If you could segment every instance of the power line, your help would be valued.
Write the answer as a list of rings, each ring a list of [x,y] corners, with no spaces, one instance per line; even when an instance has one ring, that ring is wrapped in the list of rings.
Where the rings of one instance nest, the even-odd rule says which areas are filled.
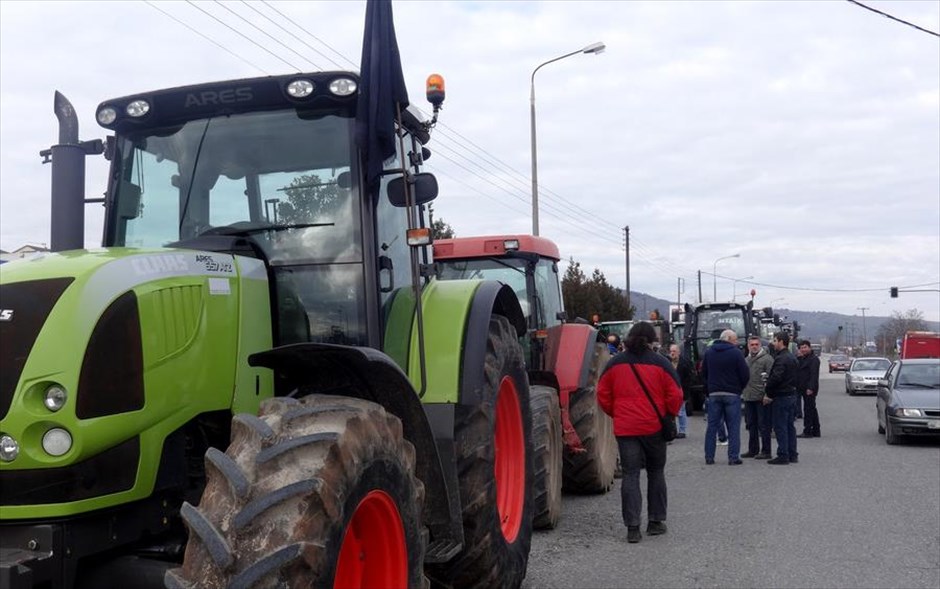
[[[262,0],[263,4],[309,36],[329,49],[341,58],[352,65],[358,72],[359,65],[351,60],[305,28],[297,23],[292,19],[280,11],[266,0]],[[308,44],[301,39],[295,36],[302,43],[325,59],[336,65],[340,70],[344,67],[321,52]]]
[[[511,177],[500,178],[508,186],[501,186],[493,181],[490,175],[485,176],[438,151],[441,157],[466,172],[480,179],[525,204],[528,193],[527,176],[500,160],[454,129],[442,124],[443,128],[464,141],[448,137],[446,131],[439,146],[484,172],[488,170],[465,154],[476,152],[476,157],[520,179],[514,181],[517,185],[510,184]],[[673,263],[641,240],[633,237],[631,241],[631,253],[636,255],[637,260],[649,266],[653,270],[672,279],[678,276],[689,281],[696,272]],[[554,203],[548,203],[545,208],[548,215],[599,241],[625,247],[622,241],[611,238],[604,232],[598,233],[583,224],[576,223],[571,220],[570,210],[564,210]],[[809,287],[785,286],[749,281],[738,281],[744,284],[795,291],[820,292],[880,292],[885,288],[863,289],[826,289]],[[190,26],[157,7],[150,0],[144,0],[145,3],[236,57],[267,74],[268,72]],[[543,187],[546,192],[572,209],[584,212],[596,222],[614,228],[619,232],[622,228],[603,218],[594,218],[590,211],[548,189]],[[356,67],[355,63],[264,0],[263,4],[346,61]],[[294,69],[301,70],[226,23],[187,0],[189,4]],[[250,5],[245,3],[252,10],[300,42],[338,67],[343,67]],[[463,181],[443,173],[463,186],[520,214],[527,214]],[[242,16],[223,5],[224,8],[319,69],[317,64],[301,55],[252,23]],[[936,34],[868,7],[854,0],[847,1],[932,34]],[[918,286],[928,286],[940,283],[931,283],[926,285],[917,285],[901,288],[914,288]],[[720,279],[737,280],[730,277],[714,275]],[[527,184],[524,189],[518,184],[523,181]],[[663,267],[670,267],[672,271],[667,271]],[[449,143],[456,145],[456,150]],[[703,271],[707,275],[713,274]]]
[[[192,0],[186,0],[186,2],[198,10],[211,18],[217,22],[269,54],[296,71],[301,73],[302,69],[297,67],[280,56],[276,54],[269,49],[260,44],[249,36],[236,29],[197,5],[197,3]]]
[[[860,7],[878,14],[890,19],[914,28],[918,30],[937,37],[940,37],[938,33],[921,27],[917,25],[896,17],[889,14],[866,5],[856,0],[846,0],[849,2]]]
[[[144,0],[144,3],[156,10],[203,38],[252,67],[259,70],[265,74],[270,75],[270,72],[248,60],[239,54],[228,48],[170,14],[158,7],[149,0]]]
[[[234,10],[223,3],[219,0],[214,0],[218,5],[244,22],[259,32],[265,35],[269,38],[297,56],[311,64],[315,69],[320,70],[324,69],[319,65],[308,58],[307,58],[285,43],[261,28]],[[248,7],[257,12],[254,8],[246,4]]]
[[[784,290],[812,292],[837,293],[851,293],[880,292],[888,290],[889,286],[874,288],[852,289],[841,289],[792,286],[787,286],[777,285],[753,281],[738,280],[731,277],[709,273],[703,270],[702,273],[726,280],[735,280],[744,284]],[[898,287],[900,288],[915,288],[940,284],[940,282],[935,282],[923,284]]]

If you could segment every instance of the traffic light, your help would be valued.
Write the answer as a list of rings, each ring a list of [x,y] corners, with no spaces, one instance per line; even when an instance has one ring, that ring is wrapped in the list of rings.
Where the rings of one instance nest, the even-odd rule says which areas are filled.
[[[894,286],[893,286],[891,287],[890,288],[890,297],[893,298],[898,298],[898,287]]]

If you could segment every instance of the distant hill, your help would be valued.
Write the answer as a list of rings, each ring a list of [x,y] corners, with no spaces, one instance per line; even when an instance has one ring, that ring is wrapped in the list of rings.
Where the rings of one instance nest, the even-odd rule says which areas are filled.
[[[863,328],[862,318],[858,316],[818,311],[802,311],[785,308],[775,308],[774,310],[781,318],[785,317],[789,321],[797,321],[800,326],[800,336],[812,340],[818,340],[829,336],[838,330],[838,326],[842,325],[845,330],[852,328],[860,334]],[[669,305],[675,302],[661,299],[639,292],[631,291],[631,303],[636,309],[637,318],[647,318],[652,311],[658,309],[664,317],[668,317]],[[871,339],[882,324],[890,319],[890,317],[866,316],[864,328]],[[940,331],[940,322],[927,322],[928,328],[933,331]]]

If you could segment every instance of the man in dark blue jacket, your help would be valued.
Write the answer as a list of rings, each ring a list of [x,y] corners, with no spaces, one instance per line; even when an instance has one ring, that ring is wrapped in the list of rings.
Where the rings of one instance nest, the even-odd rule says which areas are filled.
[[[773,343],[776,353],[771,371],[766,383],[764,403],[771,406],[772,423],[777,443],[777,457],[768,461],[768,464],[783,465],[798,462],[797,439],[794,422],[796,410],[797,383],[797,361],[789,349],[789,335],[785,332],[779,332],[774,335]]]
[[[820,437],[820,424],[816,401],[819,390],[819,381],[820,359],[814,352],[808,340],[801,340],[798,345],[798,363],[796,388],[797,392],[797,399],[802,398],[804,410],[803,432],[796,437],[802,438]]]
[[[741,394],[749,379],[750,374],[742,352],[737,346],[738,337],[735,331],[729,329],[722,332],[719,339],[705,353],[702,363],[702,378],[705,383],[708,397],[708,420],[705,438],[705,452],[706,464],[714,464],[716,445],[716,435],[722,422],[726,423],[728,434],[728,462],[732,465],[738,465],[742,463],[740,459],[740,442]]]

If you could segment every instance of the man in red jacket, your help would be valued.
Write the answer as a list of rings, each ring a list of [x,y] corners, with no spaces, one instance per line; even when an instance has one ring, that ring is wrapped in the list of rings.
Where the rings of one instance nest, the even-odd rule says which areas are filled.
[[[614,433],[617,438],[623,472],[621,490],[623,520],[628,529],[627,542],[635,543],[641,540],[640,527],[642,499],[639,482],[640,469],[645,468],[647,472],[648,535],[659,535],[666,532],[667,490],[664,472],[666,461],[666,443],[661,432],[660,416],[676,416],[684,399],[678,376],[668,359],[651,349],[658,336],[650,323],[640,322],[632,327],[626,340],[625,351],[618,354],[609,361],[599,381],[597,390],[599,407],[613,418]]]

